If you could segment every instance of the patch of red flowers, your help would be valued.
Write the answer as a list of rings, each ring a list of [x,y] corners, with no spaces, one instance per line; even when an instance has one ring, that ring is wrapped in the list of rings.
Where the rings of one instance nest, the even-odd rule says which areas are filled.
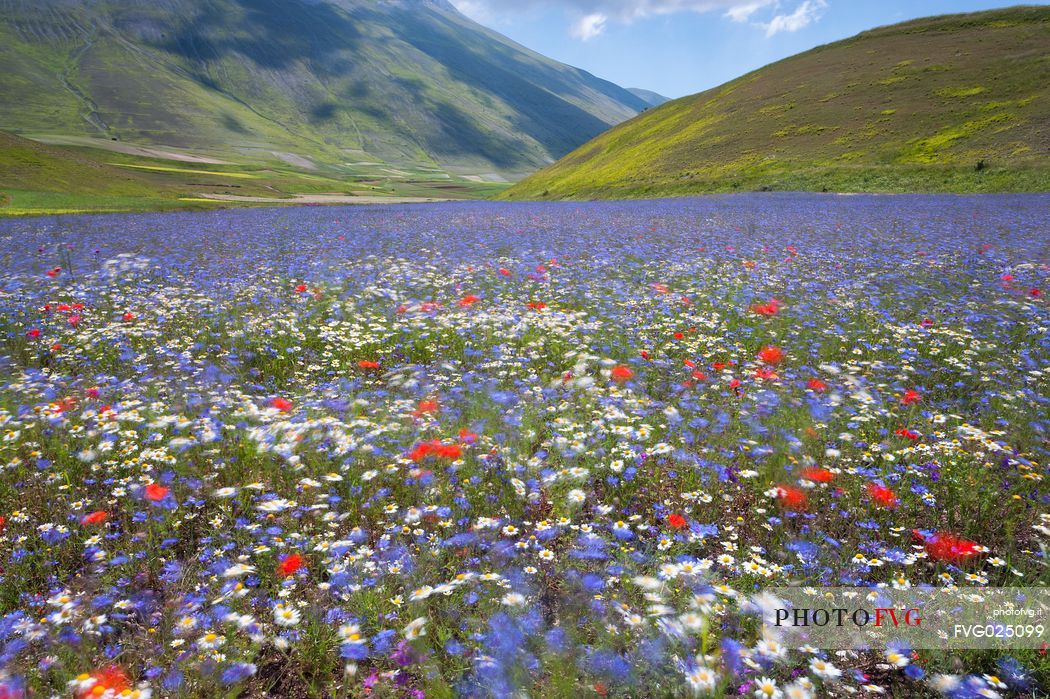
[[[756,378],[763,380],[775,380],[779,378],[778,374],[770,367],[761,367],[755,371]]]
[[[753,304],[750,308],[751,311],[759,315],[770,317],[777,314],[782,304],[779,300],[774,298],[769,301],[769,302],[761,304]]]
[[[91,526],[101,524],[107,520],[109,516],[107,512],[103,510],[98,510],[84,516],[80,521],[82,526]]]
[[[412,413],[414,417],[420,417],[427,414],[432,414],[438,412],[440,408],[438,401],[431,399],[424,399],[418,403],[417,407]]]
[[[676,529],[681,529],[687,526],[687,520],[682,515],[675,513],[668,514],[667,521],[668,525]]]
[[[925,540],[925,549],[930,558],[940,562],[953,563],[964,563],[979,555],[979,545],[975,542],[958,537],[951,533],[941,531]]]
[[[410,460],[414,462],[422,461],[428,458],[435,458],[453,461],[459,459],[462,455],[462,448],[456,444],[446,444],[439,440],[433,440],[426,442],[422,442],[416,445],[407,455]]]
[[[815,483],[830,483],[834,478],[834,473],[826,469],[816,467],[804,468],[800,475],[801,478]]]
[[[888,487],[873,482],[867,484],[867,490],[869,495],[874,502],[881,507],[888,508],[892,508],[896,506],[898,502],[897,494]]]
[[[116,696],[131,689],[129,681],[124,671],[118,666],[110,665],[91,673],[88,677],[82,676],[76,679],[89,679],[93,681],[90,685],[74,691],[74,699],[87,699],[104,695]]]
[[[291,401],[281,397],[273,397],[269,403],[270,407],[286,413],[291,412],[294,406]]]
[[[624,383],[630,380],[634,377],[634,372],[628,367],[624,365],[617,365],[610,371],[610,378],[617,383]]]
[[[304,559],[300,554],[292,553],[280,560],[277,570],[282,577],[288,577],[293,575],[303,567],[304,563]]]
[[[471,294],[463,297],[458,302],[459,306],[466,308],[480,301],[482,299],[475,295]]]
[[[919,439],[920,435],[916,432],[913,431],[906,428],[901,428],[895,431],[895,435],[904,438],[914,441]]]
[[[800,512],[805,511],[808,507],[808,499],[804,491],[792,486],[782,485],[776,487],[776,496],[784,508],[791,511]]]
[[[757,355],[760,360],[766,364],[775,365],[781,363],[785,357],[783,350],[779,347],[774,345],[769,345],[762,348]]]

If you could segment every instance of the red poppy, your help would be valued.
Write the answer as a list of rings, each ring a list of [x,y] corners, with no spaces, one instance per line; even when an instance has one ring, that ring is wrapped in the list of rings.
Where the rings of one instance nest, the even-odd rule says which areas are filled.
[[[304,566],[304,562],[303,557],[297,553],[293,553],[280,560],[277,570],[282,577],[287,577],[293,575]]]
[[[47,276],[54,278],[54,277],[58,276],[61,272],[61,267],[55,267],[47,272]]]
[[[543,302],[530,302],[526,304],[528,309],[535,310],[542,310],[547,308],[547,304]]]
[[[614,381],[621,384],[631,380],[634,376],[634,372],[628,367],[624,365],[617,365],[610,371],[610,378]]]
[[[781,305],[780,301],[774,298],[769,301],[770,302],[759,304],[753,304],[750,309],[753,312],[759,315],[770,317],[777,314]]]
[[[128,322],[133,321],[136,317],[133,313],[129,312],[127,312],[123,314],[122,319],[123,321]]]
[[[807,383],[807,388],[815,392],[824,392],[827,388],[827,384],[821,380],[815,378],[811,378]]]
[[[155,483],[151,483],[145,487],[145,497],[152,502],[158,502],[163,500],[169,495],[170,491],[168,487]]]
[[[639,354],[640,354],[641,358],[646,359],[644,360],[649,360],[651,356],[649,352],[646,350],[641,350]]]
[[[440,408],[438,401],[431,399],[424,399],[418,403],[417,407],[413,412],[413,416],[420,417],[425,414],[430,414],[438,412]]]
[[[34,328],[27,332],[27,336],[34,339],[40,337],[41,333],[39,329]]]
[[[417,463],[430,457],[453,461],[459,459],[462,455],[462,450],[460,446],[455,444],[447,445],[439,440],[434,440],[427,442],[422,442],[416,445],[407,455],[410,460]]]
[[[920,393],[912,388],[905,391],[900,403],[906,406],[921,401],[922,397]]]
[[[380,369],[380,363],[372,360],[360,360],[358,363],[358,367],[362,369]]]
[[[705,373],[699,370],[696,370],[691,373],[691,377],[697,381],[704,381],[708,378]]]
[[[804,491],[795,487],[785,485],[781,485],[776,487],[776,496],[784,508],[791,511],[800,512],[805,511],[808,506],[808,499]]]
[[[891,488],[871,482],[867,484],[867,490],[872,500],[881,507],[888,508],[892,508],[896,506],[898,502],[897,494]]]
[[[1040,298],[1043,294],[1042,290],[1038,288],[1031,288],[1029,291],[1029,295],[1034,298]]]
[[[294,406],[291,401],[281,397],[273,397],[269,403],[271,407],[283,412],[287,413],[292,411]]]
[[[500,267],[498,271],[500,275],[509,277],[511,274],[510,269]]]
[[[92,686],[82,690],[78,690],[74,692],[75,699],[87,699],[104,695],[109,696],[118,696],[122,693],[131,689],[129,680],[123,670],[115,665],[110,665],[91,674],[91,678],[95,680]]]
[[[773,345],[769,345],[762,348],[757,355],[760,360],[766,364],[775,365],[783,361],[785,355],[783,351],[780,347]]]
[[[1015,277],[1011,274],[1010,273],[1006,273],[1001,276],[1001,281],[1006,282],[1010,282],[1014,281]]]
[[[98,387],[93,387],[86,389],[85,393],[89,398],[96,399],[100,396],[100,391]]]
[[[71,326],[75,328],[78,326],[82,319],[81,315],[74,315],[68,316],[67,323]]]
[[[109,515],[106,511],[98,510],[83,517],[80,522],[82,526],[88,526],[101,524],[107,520]]]
[[[684,333],[680,332],[682,331],[678,331],[673,334],[674,339],[678,340],[682,340],[684,337]]]
[[[914,441],[919,439],[920,435],[913,431],[906,428],[901,428],[895,431],[895,435],[904,438]]]
[[[834,473],[826,469],[813,467],[803,469],[800,475],[801,478],[815,483],[826,483],[831,482],[834,478]]]
[[[295,291],[298,293],[304,293],[306,292],[308,288],[306,284],[300,284],[295,287]]]
[[[470,445],[474,444],[478,440],[478,435],[466,429],[461,429],[458,434],[459,439],[463,442]]]
[[[977,550],[979,545],[975,542],[960,538],[949,532],[939,532],[925,541],[925,550],[930,557],[937,561],[951,563],[964,563],[974,558],[981,552]]]
[[[676,529],[681,529],[687,526],[687,520],[681,515],[676,513],[668,514],[667,521],[668,525]]]
[[[462,307],[468,307],[476,303],[482,299],[475,295],[471,294],[461,298],[458,304]]]
[[[760,367],[755,372],[756,377],[763,380],[775,380],[779,378],[777,373],[770,367]]]

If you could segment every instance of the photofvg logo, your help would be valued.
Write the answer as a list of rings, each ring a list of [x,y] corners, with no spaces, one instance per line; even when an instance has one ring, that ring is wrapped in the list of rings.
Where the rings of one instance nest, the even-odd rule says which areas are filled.
[[[880,627],[885,623],[897,627],[901,625],[920,627],[922,622],[919,608],[906,609],[877,607],[872,609],[863,607],[851,609],[846,607],[831,608],[790,608],[776,609],[776,625],[779,629],[785,626],[798,627],[825,627],[831,625],[842,627],[851,624],[856,627],[866,627],[872,624],[876,627]]]
[[[838,587],[834,588],[777,588],[768,590],[751,599],[762,617],[765,634],[793,647],[808,646],[830,650],[855,649],[883,649],[898,643],[914,649],[1002,649],[1045,648],[1050,640],[1050,588],[993,588],[975,589],[913,588],[905,590]]]

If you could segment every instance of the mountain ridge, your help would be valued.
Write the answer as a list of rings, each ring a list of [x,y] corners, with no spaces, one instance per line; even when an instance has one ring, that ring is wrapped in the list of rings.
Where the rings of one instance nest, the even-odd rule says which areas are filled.
[[[0,0],[0,91],[9,96],[0,105],[0,128],[25,135],[91,136],[259,160],[279,160],[287,153],[300,160],[381,174],[382,167],[452,173],[528,173],[648,106],[643,100],[617,85],[547,58],[469,20],[445,0],[91,0]]]

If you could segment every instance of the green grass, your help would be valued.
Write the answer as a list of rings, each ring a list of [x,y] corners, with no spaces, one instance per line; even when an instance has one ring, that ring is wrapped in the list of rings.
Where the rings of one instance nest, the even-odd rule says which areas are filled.
[[[299,195],[321,194],[456,199],[474,199],[495,196],[508,185],[435,177],[435,173],[409,172],[401,178],[377,178],[325,168],[307,173],[284,163],[234,163],[223,165],[188,163],[109,152],[87,147],[54,147],[0,132],[0,216],[201,209],[264,205],[259,203],[218,200],[213,195],[273,198],[271,206]]]
[[[93,213],[111,213],[145,211],[196,210],[204,208],[215,208],[215,204],[208,206],[200,201],[143,196],[102,195],[22,190],[10,190],[7,194],[9,198],[8,202],[0,208],[0,216],[51,215]],[[225,201],[221,205],[228,205]]]
[[[780,61],[715,89],[663,105],[613,129],[504,193],[505,198],[624,198],[767,189],[886,192],[955,192],[1044,191],[1050,189],[1050,161],[1046,145],[1050,140],[1050,84],[1045,80],[1050,42],[1050,7],[1021,7],[987,12],[924,19],[875,30]]]

